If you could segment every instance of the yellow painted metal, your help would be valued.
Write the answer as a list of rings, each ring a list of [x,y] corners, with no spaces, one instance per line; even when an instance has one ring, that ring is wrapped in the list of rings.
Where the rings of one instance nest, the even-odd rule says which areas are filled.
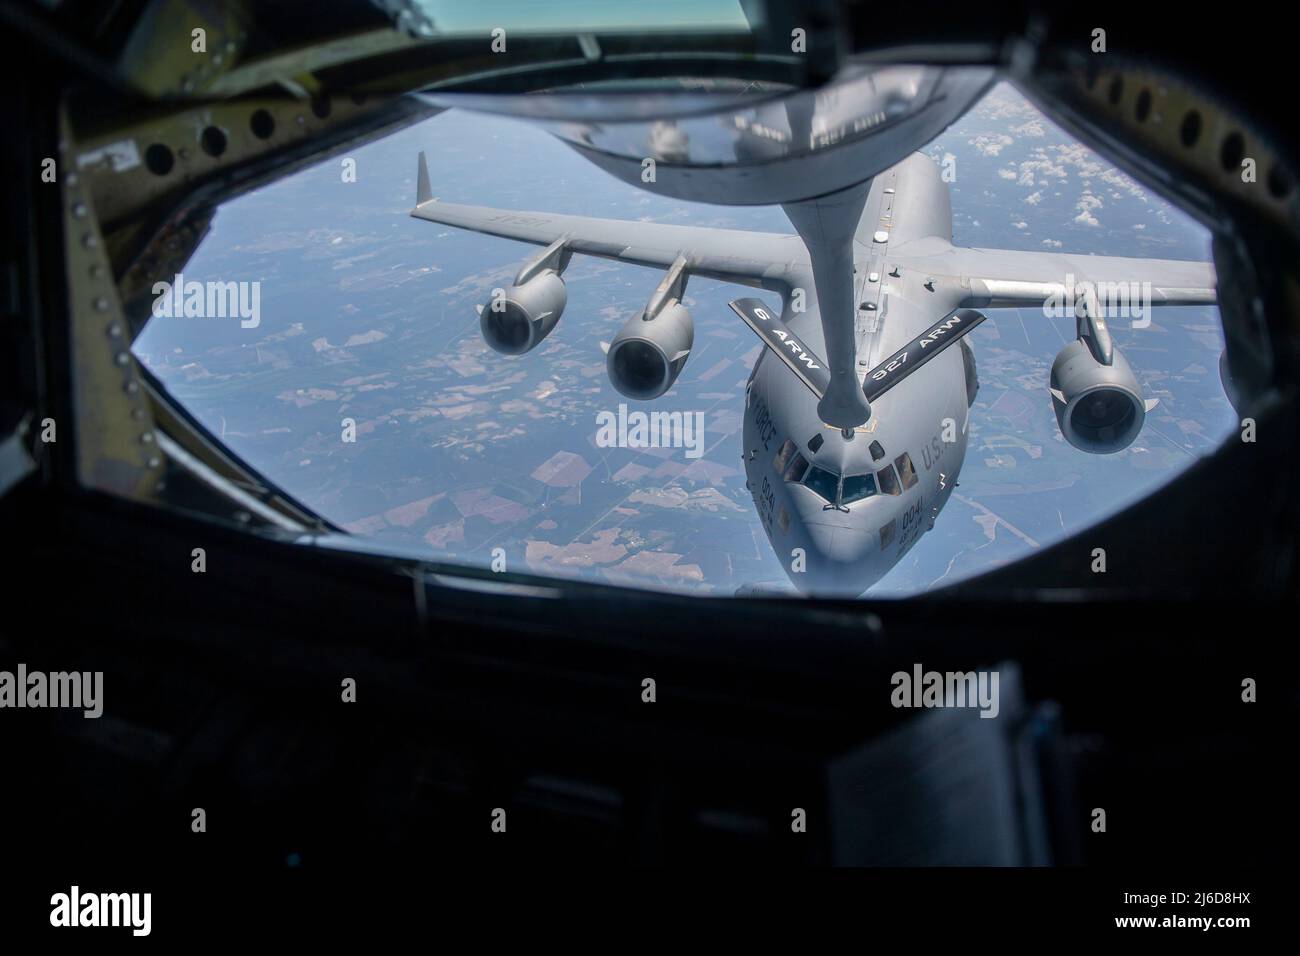
[[[62,116],[58,180],[63,202],[64,232],[75,427],[64,432],[75,432],[78,479],[84,486],[143,501],[156,501],[163,472],[163,457],[157,445],[153,417],[129,346],[130,338],[93,202],[72,158],[77,153],[66,113]]]

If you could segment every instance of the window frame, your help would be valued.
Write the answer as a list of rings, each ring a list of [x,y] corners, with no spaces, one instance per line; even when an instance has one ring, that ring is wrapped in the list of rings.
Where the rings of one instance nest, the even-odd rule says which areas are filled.
[[[866,500],[881,493],[876,478],[875,472],[870,471],[863,473],[841,476],[839,496],[837,501],[838,505],[844,506]],[[845,498],[844,491],[845,482],[852,478],[869,479],[871,489],[868,493],[850,500]]]
[[[885,466],[877,471],[877,482],[880,494],[892,496],[899,496],[904,492],[899,478],[893,464],[887,462]],[[886,482],[881,479],[881,475],[889,475],[889,482],[894,490],[886,490],[885,486]]]
[[[899,478],[902,485],[903,491],[908,491],[919,482],[919,478],[909,453],[905,451],[895,458],[894,464],[898,467]],[[900,463],[906,460],[907,468],[906,473]],[[909,473],[911,477],[911,481],[906,480]]]

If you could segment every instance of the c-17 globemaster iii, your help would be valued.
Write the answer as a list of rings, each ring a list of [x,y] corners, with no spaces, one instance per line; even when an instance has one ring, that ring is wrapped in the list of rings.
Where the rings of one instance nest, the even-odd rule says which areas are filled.
[[[1215,303],[1215,275],[1210,263],[955,247],[952,241],[951,196],[936,164],[915,152],[849,192],[836,211],[850,224],[838,244],[810,239],[829,220],[827,203],[786,205],[798,236],[504,210],[440,202],[433,198],[423,153],[419,161],[416,218],[542,246],[495,305],[480,311],[482,336],[496,351],[516,356],[532,349],[553,331],[567,301],[562,273],[574,253],[667,270],[645,307],[612,338],[606,357],[609,379],[619,392],[635,400],[655,400],[671,388],[693,348],[693,319],[682,303],[686,281],[695,275],[765,290],[781,297],[780,313],[751,296],[730,305],[766,345],[746,385],[742,451],[749,489],[770,543],[799,591],[857,596],[883,577],[932,526],[957,484],[966,451],[971,406],[978,388],[975,356],[964,336],[985,317],[978,309],[1066,303],[1076,320],[1077,338],[1058,353],[1047,385],[1063,436],[1084,453],[1114,453],[1134,441],[1151,407],[1126,359],[1111,341],[1103,304],[1113,290],[1142,289],[1143,307]],[[852,302],[825,291],[851,274]],[[835,298],[838,308],[824,312],[818,302]]]

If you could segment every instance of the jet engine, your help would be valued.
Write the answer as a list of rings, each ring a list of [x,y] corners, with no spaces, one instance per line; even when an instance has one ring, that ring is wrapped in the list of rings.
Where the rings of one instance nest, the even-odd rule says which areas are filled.
[[[1077,339],[1059,352],[1051,370],[1050,385],[1054,408],[1062,434],[1071,445],[1083,451],[1095,454],[1109,454],[1123,450],[1134,440],[1142,428],[1147,410],[1155,405],[1144,401],[1141,388],[1129,364],[1117,348],[1112,350],[1112,363],[1106,366],[1097,360],[1085,341]]]
[[[607,354],[607,371],[611,382],[621,394],[636,400],[650,400],[663,395],[674,383],[685,363],[693,344],[693,320],[689,311],[676,300],[671,300],[655,313],[633,317],[625,324],[612,341]]]
[[[480,313],[481,336],[494,351],[508,355],[517,355],[525,353],[536,347],[555,327],[566,305],[567,297],[565,283],[555,271],[547,270],[538,273],[519,285],[513,285],[500,294],[495,292],[489,303]]]

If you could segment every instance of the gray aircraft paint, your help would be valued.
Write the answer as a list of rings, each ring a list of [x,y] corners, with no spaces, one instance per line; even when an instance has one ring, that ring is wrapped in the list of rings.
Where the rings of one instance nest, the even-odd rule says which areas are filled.
[[[747,480],[765,530],[776,553],[790,573],[794,548],[804,550],[805,570],[789,574],[796,587],[809,592],[858,595],[884,576],[916,543],[951,495],[965,455],[969,412],[960,350],[950,348],[872,404],[872,419],[849,439],[819,420],[816,399],[800,381],[765,351],[756,364],[748,386],[743,436]],[[854,319],[859,382],[873,367],[962,303],[966,294],[958,282],[937,283],[934,293],[923,287],[931,274],[902,264],[897,277],[889,275],[890,247],[930,235],[951,237],[951,216],[946,186],[929,160],[917,154],[877,178],[872,184],[854,244],[857,302],[875,305],[873,310],[857,308]],[[847,475],[877,472],[907,452],[919,481],[898,496],[877,494],[837,511],[805,485],[784,482],[773,470],[772,460],[788,437],[811,463]],[[815,300],[806,313],[783,315],[788,325],[816,352],[824,347]],[[956,422],[956,442],[939,441],[945,417]],[[873,462],[870,447],[874,440],[884,448],[884,458]],[[891,233],[887,243],[873,242],[872,235],[881,230]],[[881,544],[881,529],[895,523],[887,544]],[[807,448],[815,434],[824,442],[814,454]],[[760,428],[766,408],[775,428]],[[791,520],[785,528],[780,509],[785,508]]]

